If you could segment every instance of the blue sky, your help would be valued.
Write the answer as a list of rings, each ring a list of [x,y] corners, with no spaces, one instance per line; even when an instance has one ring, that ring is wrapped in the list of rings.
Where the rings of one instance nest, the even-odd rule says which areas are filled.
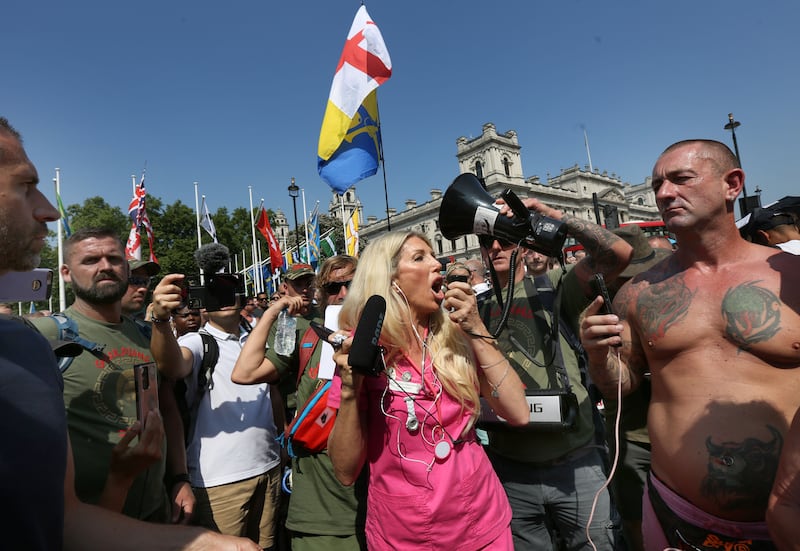
[[[698,136],[733,143],[724,128],[729,111],[742,123],[736,133],[750,195],[760,186],[764,204],[797,193],[795,160],[800,152],[798,109],[800,33],[796,31],[800,5],[792,1],[636,1],[564,0],[486,1],[372,0],[365,5],[381,30],[393,61],[393,77],[379,89],[389,204],[401,211],[406,199],[428,200],[430,188],[445,189],[458,173],[455,139],[480,135],[482,124],[493,121],[499,133],[514,129],[522,146],[523,174],[543,178],[575,164],[588,165],[582,130],[588,133],[593,165],[633,184],[643,182],[660,150],[677,140]],[[28,153],[39,169],[42,186],[51,198],[55,166],[61,168],[62,198],[67,205],[101,194],[110,204],[125,208],[131,197],[131,174],[139,174],[146,163],[148,192],[170,202],[180,199],[193,207],[195,180],[211,208],[248,206],[248,186],[253,186],[254,199],[291,216],[292,204],[286,190],[292,176],[304,190],[309,211],[318,199],[326,208],[332,194],[315,170],[317,141],[333,73],[359,2],[338,0],[278,1],[141,0],[134,2],[4,0],[3,7],[5,55],[1,59],[0,110],[24,135]],[[356,186],[366,214],[382,217],[385,208],[382,172]]]

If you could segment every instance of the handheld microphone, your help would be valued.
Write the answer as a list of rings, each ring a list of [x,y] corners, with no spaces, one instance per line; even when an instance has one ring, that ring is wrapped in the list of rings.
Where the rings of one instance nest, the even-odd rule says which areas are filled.
[[[386,310],[386,301],[381,295],[373,295],[367,300],[355,332],[349,355],[348,362],[354,371],[366,375],[377,377],[384,369],[379,341]]]

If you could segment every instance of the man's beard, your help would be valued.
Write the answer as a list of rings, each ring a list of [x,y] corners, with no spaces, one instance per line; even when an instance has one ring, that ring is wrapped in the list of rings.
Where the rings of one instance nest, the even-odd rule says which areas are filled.
[[[29,249],[30,243],[22,245],[21,240],[25,232],[21,232],[19,228],[13,227],[4,222],[12,217],[4,210],[0,210],[0,249],[0,264],[3,270],[22,271],[30,271],[39,266],[41,261],[41,256],[40,251],[35,252]],[[34,234],[31,231],[29,238]]]
[[[91,286],[85,288],[78,285],[73,278],[72,283],[72,288],[74,293],[77,297],[90,304],[112,304],[121,300],[128,288],[127,282],[116,279],[116,275],[111,277],[115,277],[114,285],[105,285],[102,289],[98,287],[97,282],[93,282]]]

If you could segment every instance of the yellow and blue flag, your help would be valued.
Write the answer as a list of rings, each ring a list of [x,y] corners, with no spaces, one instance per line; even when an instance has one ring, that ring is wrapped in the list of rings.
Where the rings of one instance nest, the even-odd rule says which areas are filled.
[[[376,173],[380,154],[380,139],[376,89],[392,75],[391,59],[380,32],[362,4],[355,16],[339,61],[332,85],[320,133],[318,148],[318,170],[321,177],[338,193],[342,193],[358,181]]]

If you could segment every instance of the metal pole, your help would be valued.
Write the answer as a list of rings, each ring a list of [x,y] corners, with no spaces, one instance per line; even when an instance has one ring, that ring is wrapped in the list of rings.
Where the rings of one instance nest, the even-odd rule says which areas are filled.
[[[735,154],[740,168],[742,168],[741,158],[739,152],[737,140],[735,132],[735,128],[739,127],[742,124],[738,121],[735,121],[732,113],[728,114],[729,123],[724,126],[724,129],[731,131]],[[743,183],[743,197],[748,197],[746,187]]]

